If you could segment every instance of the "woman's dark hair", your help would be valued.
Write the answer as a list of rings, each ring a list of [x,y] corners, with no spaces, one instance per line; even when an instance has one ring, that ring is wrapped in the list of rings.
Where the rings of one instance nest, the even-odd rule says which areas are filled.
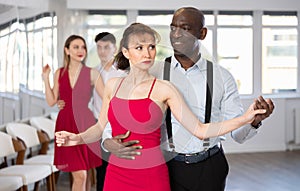
[[[160,36],[155,30],[148,26],[141,23],[134,23],[127,27],[124,32],[122,39],[121,39],[118,53],[115,57],[115,61],[117,64],[118,69],[124,70],[129,69],[130,63],[129,65],[129,60],[124,56],[122,52],[122,48],[124,48],[128,49],[128,45],[130,37],[134,35],[141,34],[149,34],[153,36],[157,43],[160,41]]]

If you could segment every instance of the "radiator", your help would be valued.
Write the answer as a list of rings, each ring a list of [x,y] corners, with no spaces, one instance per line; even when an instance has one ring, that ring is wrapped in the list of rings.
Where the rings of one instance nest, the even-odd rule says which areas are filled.
[[[294,125],[295,123],[294,128],[294,136],[295,144],[300,144],[300,108],[295,108],[294,111],[294,123],[295,121]]]

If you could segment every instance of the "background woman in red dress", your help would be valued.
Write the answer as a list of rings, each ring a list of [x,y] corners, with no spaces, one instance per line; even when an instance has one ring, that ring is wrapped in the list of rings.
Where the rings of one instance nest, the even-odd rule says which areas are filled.
[[[94,85],[99,95],[102,97],[104,86],[102,80],[98,71],[85,66],[84,62],[87,56],[87,49],[85,40],[81,36],[75,35],[71,35],[66,41],[64,47],[64,66],[56,70],[54,77],[54,84],[52,89],[50,86],[49,80],[50,68],[47,64],[43,69],[43,78],[45,85],[46,100],[49,106],[53,106],[57,103],[58,99],[64,100],[65,104],[63,108],[60,110],[57,118],[55,132],[64,130],[74,133],[79,133],[84,132],[87,128],[95,123],[95,120],[92,113],[88,107],[88,105]],[[98,142],[93,142],[95,143],[83,144],[71,147],[59,147],[55,146],[54,161],[54,165],[59,169],[66,172],[71,172],[73,178],[72,191],[90,191],[90,180],[88,170],[95,167],[100,166],[102,162],[100,156],[100,148]]]

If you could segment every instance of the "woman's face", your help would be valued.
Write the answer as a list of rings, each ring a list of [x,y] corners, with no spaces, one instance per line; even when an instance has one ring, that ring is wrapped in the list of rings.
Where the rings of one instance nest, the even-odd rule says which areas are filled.
[[[85,42],[80,39],[74,39],[70,44],[69,48],[65,48],[66,54],[70,56],[70,59],[71,61],[80,62],[86,57],[86,51],[87,53]]]
[[[142,34],[136,34],[129,36],[128,47],[127,49],[125,48],[122,49],[124,56],[129,60],[131,67],[137,67],[141,69],[149,69],[154,63],[155,58],[156,54],[156,44],[154,36],[150,34],[146,33]]]

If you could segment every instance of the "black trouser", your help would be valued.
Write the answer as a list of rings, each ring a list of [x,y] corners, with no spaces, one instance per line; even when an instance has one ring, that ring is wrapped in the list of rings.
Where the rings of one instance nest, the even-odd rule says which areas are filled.
[[[106,169],[108,165],[108,161],[110,153],[106,152],[102,149],[101,145],[100,144],[102,156],[102,165],[98,167],[96,167],[96,171],[97,175],[96,173],[97,184],[96,182],[97,186],[97,191],[102,191],[104,186],[105,175],[106,173]]]
[[[228,174],[229,168],[227,161],[223,152],[221,151],[216,154],[205,160],[197,163],[189,164],[182,162],[172,160],[167,163],[168,165],[170,177],[171,190],[174,191],[224,191],[225,188],[226,178]]]

